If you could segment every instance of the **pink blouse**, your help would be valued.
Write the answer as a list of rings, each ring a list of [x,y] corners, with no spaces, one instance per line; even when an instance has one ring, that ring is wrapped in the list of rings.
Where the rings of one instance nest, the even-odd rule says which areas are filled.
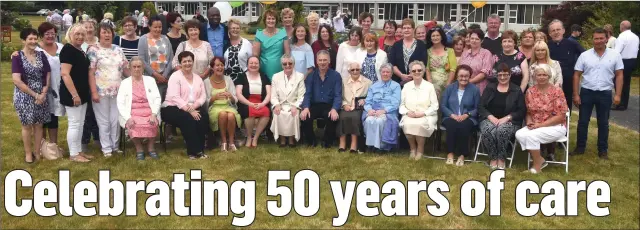
[[[201,77],[194,73],[193,76],[192,84],[189,83],[183,74],[184,73],[180,70],[173,73],[170,77],[168,83],[168,87],[164,104],[164,106],[176,106],[181,109],[185,106],[189,104],[189,98],[191,93],[191,89],[193,89],[193,97],[194,101],[191,108],[198,108],[205,102],[206,98],[206,92],[203,80],[202,81]]]
[[[472,54],[471,49],[463,51],[457,66],[463,65],[467,65],[471,67],[473,71],[471,78],[476,76],[481,73],[485,73],[485,79],[480,82],[476,83],[476,85],[479,89],[481,94],[482,94],[488,82],[487,79],[490,77],[492,69],[494,65],[494,60],[490,51],[481,47],[478,53]]]

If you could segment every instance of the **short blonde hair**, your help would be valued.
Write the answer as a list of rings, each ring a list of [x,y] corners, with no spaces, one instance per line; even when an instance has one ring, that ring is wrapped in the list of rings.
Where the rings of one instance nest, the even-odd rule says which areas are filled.
[[[284,18],[285,15],[292,15],[290,16],[295,17],[295,11],[290,8],[284,8],[281,12],[280,14],[281,18]]]
[[[319,21],[319,15],[315,12],[312,12],[308,13],[308,14],[306,18],[307,20],[314,19],[318,19]]]
[[[241,27],[242,24],[241,23],[238,19],[232,18],[228,20],[227,26],[230,26],[231,24],[235,24]]]
[[[543,71],[549,76],[549,81],[552,75],[550,66],[547,64],[540,64],[536,66],[533,71],[534,75],[533,77],[535,77],[535,76],[538,72]]]
[[[86,32],[84,28],[84,25],[81,23],[75,23],[69,28],[65,36],[65,40],[70,43],[72,41],[72,37],[73,33],[77,30],[82,30],[83,33],[87,33]]]
[[[112,13],[108,12],[104,14],[103,18],[109,19],[113,21],[114,17]]]

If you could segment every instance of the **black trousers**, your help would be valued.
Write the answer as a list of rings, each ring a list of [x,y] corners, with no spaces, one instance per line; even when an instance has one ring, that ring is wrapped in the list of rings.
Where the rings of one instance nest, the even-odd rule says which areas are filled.
[[[314,143],[316,138],[313,128],[313,121],[316,119],[324,119],[325,123],[325,128],[323,138],[323,142],[326,144],[331,145],[336,138],[336,131],[337,121],[331,121],[328,115],[332,108],[332,104],[321,103],[312,104],[309,108],[310,112],[310,117],[302,122],[302,131],[304,135],[305,142],[308,144]]]
[[[83,132],[81,140],[81,144],[88,144],[90,141],[92,136],[93,136],[93,140],[99,143],[99,130],[93,109],[92,108],[92,101],[87,102],[87,107],[83,129]]]
[[[444,120],[443,124],[446,129],[446,139],[447,149],[448,153],[454,153],[454,155],[461,155],[467,157],[469,156],[469,139],[472,133],[472,131],[475,125],[469,118],[461,122],[457,122],[456,120],[450,118]]]
[[[623,83],[621,95],[621,101],[619,105],[621,107],[626,109],[628,106],[630,91],[631,80],[632,74],[636,67],[637,63],[637,59],[633,58],[635,59],[623,59],[624,68],[623,73]]]
[[[187,146],[187,155],[195,155],[204,151],[205,136],[208,132],[209,128],[209,119],[208,114],[204,106],[200,108],[200,113],[201,117],[200,120],[196,120],[188,113],[175,106],[169,106],[161,109],[162,119],[167,123],[180,129]]]
[[[573,78],[574,70],[572,69],[565,71],[565,69],[562,70],[563,78],[563,82],[562,87],[569,111],[570,112],[571,112],[573,103],[572,99],[573,97]]]

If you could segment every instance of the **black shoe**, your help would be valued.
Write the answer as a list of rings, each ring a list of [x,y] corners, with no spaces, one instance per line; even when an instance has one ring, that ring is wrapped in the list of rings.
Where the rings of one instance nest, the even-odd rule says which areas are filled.
[[[599,152],[598,154],[599,158],[603,160],[607,160],[609,159],[608,157],[608,153],[606,152]]]
[[[625,111],[627,108],[623,106],[619,105],[618,106],[614,106],[610,109],[612,110],[621,111]]]
[[[339,148],[338,151],[339,152],[341,153],[346,151],[347,150],[343,148]]]
[[[555,161],[555,154],[547,154],[547,156],[545,158],[546,161]]]
[[[298,146],[294,143],[292,144],[287,145],[291,148],[295,148]]]
[[[351,149],[350,152],[351,153],[356,154],[359,152],[356,150]]]
[[[326,142],[323,142],[322,145],[323,148],[331,148],[331,144]]]
[[[576,149],[578,148],[574,149],[570,154],[571,156],[582,155],[585,153],[584,149]]]

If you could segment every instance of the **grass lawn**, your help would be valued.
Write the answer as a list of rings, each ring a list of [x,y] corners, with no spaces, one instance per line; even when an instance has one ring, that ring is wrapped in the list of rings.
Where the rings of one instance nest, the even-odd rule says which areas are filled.
[[[630,94],[633,95],[640,95],[640,76],[634,76],[631,81]]]
[[[132,145],[128,145],[126,156],[115,156],[105,160],[99,153],[99,148],[92,146],[90,152],[98,159],[86,164],[74,163],[65,158],[55,161],[43,161],[30,165],[25,164],[19,122],[12,103],[13,88],[10,77],[10,63],[1,63],[2,133],[2,159],[0,175],[4,178],[10,170],[24,169],[30,172],[35,181],[45,180],[58,181],[58,170],[67,169],[71,170],[71,184],[83,180],[98,181],[98,169],[110,169],[112,180],[158,180],[171,181],[173,173],[188,173],[190,169],[202,169],[202,178],[208,180],[224,180],[230,183],[235,180],[256,180],[256,218],[251,227],[258,228],[331,228],[332,218],[337,214],[328,180],[374,180],[380,184],[390,180],[406,181],[411,180],[445,180],[450,186],[450,193],[445,193],[452,207],[446,216],[439,218],[431,217],[426,211],[425,205],[433,203],[424,192],[420,194],[420,215],[416,217],[363,217],[357,214],[354,201],[346,228],[591,228],[637,228],[639,224],[638,188],[639,168],[639,133],[612,125],[610,135],[610,161],[597,160],[596,151],[596,123],[592,120],[589,135],[589,148],[584,156],[571,157],[570,174],[565,174],[564,167],[550,166],[540,175],[524,174],[526,154],[517,152],[513,168],[506,170],[505,188],[502,192],[502,217],[490,217],[487,209],[483,215],[473,218],[465,216],[460,209],[460,185],[469,180],[487,181],[490,170],[481,163],[473,163],[460,167],[445,165],[443,160],[426,159],[417,161],[407,159],[408,153],[384,155],[337,153],[336,149],[327,150],[300,147],[294,150],[282,150],[273,144],[263,144],[255,150],[241,148],[237,153],[222,153],[217,150],[208,152],[210,159],[193,161],[186,158],[185,149],[179,140],[170,145],[166,154],[162,153],[160,160],[135,161]],[[579,195],[579,217],[545,217],[540,214],[533,217],[522,217],[515,210],[515,187],[521,180],[532,180],[539,183],[550,180],[557,180],[565,183],[569,180],[607,181],[611,187],[612,198],[609,206],[611,213],[608,217],[594,218],[586,210],[586,196],[584,192]],[[231,228],[231,217],[149,217],[144,212],[144,198],[149,197],[141,192],[138,196],[138,217],[94,217],[90,219],[77,216],[69,217],[39,217],[33,212],[24,217],[12,217],[2,208],[0,229],[29,228],[146,228]],[[275,199],[266,197],[267,170],[290,170],[294,173],[304,169],[312,169],[320,175],[320,211],[314,217],[302,217],[292,212],[285,218],[272,217],[267,213],[266,201]],[[67,119],[63,117],[60,121],[60,145],[67,150],[66,135]],[[18,199],[32,197],[32,188],[18,189]],[[577,115],[573,114],[571,128],[571,146],[574,146]],[[528,200],[538,202],[542,195],[533,195]]]

